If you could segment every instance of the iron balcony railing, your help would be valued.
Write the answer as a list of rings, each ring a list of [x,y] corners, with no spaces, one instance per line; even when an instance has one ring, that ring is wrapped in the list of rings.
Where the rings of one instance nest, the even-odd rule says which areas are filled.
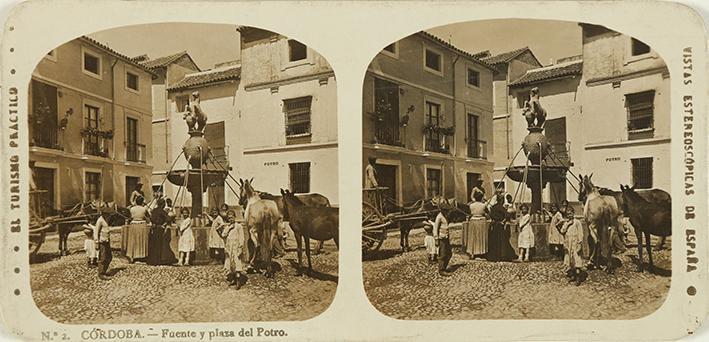
[[[396,146],[401,146],[400,135],[400,130],[398,125],[394,125],[381,123],[377,123],[375,126],[375,142],[381,144]]]
[[[554,143],[550,144],[551,153],[546,157],[546,164],[550,165],[561,166],[570,166],[571,159],[570,156],[570,142],[564,142],[560,143]]]
[[[126,149],[126,160],[131,162],[146,163],[146,145],[142,144],[134,143],[125,143]]]
[[[467,155],[469,158],[482,159],[487,159],[487,148],[486,141],[474,139],[468,139],[467,147]]]
[[[425,151],[438,153],[449,154],[451,153],[449,144],[447,142],[445,136],[441,134],[439,137],[439,140],[429,139],[429,137],[426,137],[425,142]]]
[[[212,165],[212,163],[208,163],[207,168],[214,169],[220,169],[220,166],[224,168],[228,169],[229,165],[229,146],[222,146],[218,147],[210,147],[211,154],[213,158],[216,165]]]
[[[59,145],[58,134],[58,129],[55,127],[47,129],[46,127],[42,127],[34,126],[33,129],[32,140],[31,145],[39,147],[61,150],[61,146]]]
[[[107,158],[109,157],[108,148],[106,142],[108,140],[102,137],[92,136],[83,137],[83,153],[87,155],[91,155],[96,156]]]

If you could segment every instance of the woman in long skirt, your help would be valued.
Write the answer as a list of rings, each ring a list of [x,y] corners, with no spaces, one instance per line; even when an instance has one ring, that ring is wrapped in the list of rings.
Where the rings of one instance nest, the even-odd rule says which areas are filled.
[[[574,211],[572,207],[569,207],[566,212],[567,216],[561,228],[561,232],[564,236],[564,245],[565,249],[564,264],[567,268],[567,276],[570,282],[575,281],[577,286],[582,282],[583,278],[581,268],[583,264],[583,259],[581,256],[584,237],[583,227],[580,221],[574,217]]]
[[[490,228],[488,236],[488,251],[486,257],[487,261],[510,261],[515,259],[516,255],[514,249],[510,244],[510,234],[505,220],[507,215],[507,210],[504,204],[504,194],[498,194],[496,202],[490,209],[489,215],[491,220]]]
[[[548,231],[548,243],[550,247],[552,255],[559,259],[563,258],[563,245],[564,241],[563,237],[560,232],[560,225],[564,218],[557,205],[553,203],[550,208],[551,214],[551,220],[549,225],[547,229]]]
[[[245,253],[246,248],[245,243],[246,241],[242,225],[236,222],[234,211],[230,210],[227,217],[227,223],[221,235],[226,238],[225,251],[226,256],[224,266],[228,273],[226,281],[230,281],[230,286],[236,286],[237,291],[243,285],[243,281],[245,277],[242,273],[246,272],[246,265],[248,262],[248,253]]]

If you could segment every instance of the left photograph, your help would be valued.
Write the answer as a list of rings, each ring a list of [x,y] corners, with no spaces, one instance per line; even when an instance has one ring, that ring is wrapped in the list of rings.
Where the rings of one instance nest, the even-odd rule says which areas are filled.
[[[40,312],[59,323],[160,323],[307,320],[327,310],[337,290],[339,229],[337,111],[335,74],[325,58],[296,39],[255,27],[190,23],[164,23],[121,27],[74,38],[47,52],[34,69],[29,87],[30,253],[32,296]]]

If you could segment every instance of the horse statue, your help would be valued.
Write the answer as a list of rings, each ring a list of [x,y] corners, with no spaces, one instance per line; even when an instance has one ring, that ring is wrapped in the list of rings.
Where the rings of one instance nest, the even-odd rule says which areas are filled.
[[[541,105],[539,101],[539,89],[535,87],[530,90],[530,100],[525,102],[522,114],[525,118],[528,124],[528,127],[543,127],[545,121],[547,116],[547,112]]]
[[[284,219],[289,222],[295,236],[297,244],[298,266],[297,275],[302,275],[302,244],[304,241],[306,255],[308,263],[307,273],[312,272],[312,266],[310,248],[310,238],[319,241],[324,241],[333,239],[339,249],[339,209],[331,207],[314,207],[308,206],[290,191],[281,189],[284,206]]]
[[[619,223],[620,211],[617,202],[614,197],[610,196],[601,195],[598,188],[594,186],[591,180],[593,174],[581,177],[579,193],[579,200],[584,203],[584,218],[588,225],[589,231],[594,241],[591,251],[590,260],[592,265],[600,267],[602,263],[602,258],[606,260],[606,273],[613,273],[612,254],[614,241],[619,235],[620,227]]]
[[[258,194],[253,188],[251,184],[253,178],[250,180],[239,179],[240,193],[240,205],[245,206],[244,217],[246,226],[250,236],[250,240],[256,248],[253,257],[251,258],[253,266],[257,269],[265,268],[265,275],[268,279],[274,275],[272,262],[273,244],[273,240],[278,241],[278,228],[282,221],[282,217],[274,201],[261,199]]]
[[[635,186],[632,187],[620,185],[625,210],[634,228],[638,243],[638,252],[639,260],[638,271],[643,272],[643,259],[642,255],[643,233],[649,261],[649,267],[651,272],[654,266],[652,258],[651,235],[659,236],[664,238],[671,235],[672,231],[672,222],[671,203],[664,201],[656,202],[650,201],[635,191]]]
[[[182,118],[185,120],[188,127],[188,131],[194,131],[196,126],[196,131],[202,132],[207,122],[207,115],[202,110],[200,104],[200,95],[198,91],[196,91],[191,94],[191,97],[189,103],[185,108],[185,113]]]

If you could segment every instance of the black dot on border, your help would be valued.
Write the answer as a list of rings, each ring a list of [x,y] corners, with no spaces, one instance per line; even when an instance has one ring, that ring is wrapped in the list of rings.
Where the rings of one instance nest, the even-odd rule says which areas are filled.
[[[10,52],[14,52],[14,48],[10,48]]]
[[[689,286],[687,289],[687,293],[691,296],[692,296],[696,295],[697,291],[695,287],[693,286]]]
[[[10,72],[11,74],[15,74],[16,70],[15,69],[11,69]]]
[[[13,248],[15,252],[18,252],[20,249],[20,247],[18,246],[16,246]]]
[[[21,292],[19,289],[15,289],[14,292],[14,294],[19,296]]]
[[[9,29],[10,31],[14,31],[14,26],[10,26]]]
[[[14,272],[18,274],[20,273],[20,268],[19,267],[15,267]]]

